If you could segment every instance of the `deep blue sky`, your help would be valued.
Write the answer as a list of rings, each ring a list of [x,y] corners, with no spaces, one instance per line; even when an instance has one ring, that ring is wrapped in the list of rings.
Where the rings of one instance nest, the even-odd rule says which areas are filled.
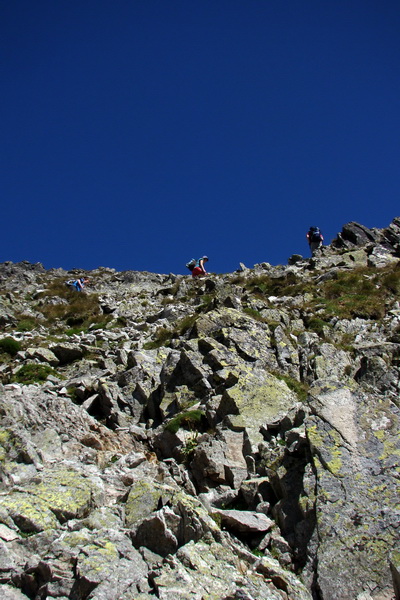
[[[398,205],[400,182],[400,3],[396,0],[2,0],[0,4],[1,152],[2,231],[0,260],[42,262],[45,267],[111,268],[186,273],[184,265],[190,258],[209,254],[209,271],[222,272],[235,271],[240,261],[249,266],[262,261],[283,265],[293,252],[309,256],[304,234],[310,225],[319,225],[329,243],[346,222],[354,220],[370,227],[386,227],[400,212]]]

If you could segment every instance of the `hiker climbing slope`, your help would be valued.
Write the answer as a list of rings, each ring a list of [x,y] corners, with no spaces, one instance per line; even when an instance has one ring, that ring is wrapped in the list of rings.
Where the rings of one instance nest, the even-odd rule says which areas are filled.
[[[197,261],[193,259],[186,265],[192,273],[192,277],[200,277],[207,274],[204,264],[206,262],[209,260],[207,256],[204,256],[197,260]]]
[[[67,286],[79,292],[82,291],[85,286],[89,281],[89,279],[85,278],[80,278],[76,280],[70,280],[66,282],[65,282]]]
[[[309,245],[312,256],[314,256],[315,251],[320,248],[322,247],[322,243],[324,238],[319,228],[317,227],[310,227],[310,228],[306,235]]]

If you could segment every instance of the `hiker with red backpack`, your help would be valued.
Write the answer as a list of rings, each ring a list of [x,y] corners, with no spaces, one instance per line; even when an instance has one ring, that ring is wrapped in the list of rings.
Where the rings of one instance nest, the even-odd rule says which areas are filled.
[[[315,251],[320,248],[322,247],[322,243],[324,238],[319,228],[317,227],[310,227],[310,228],[306,235],[309,245],[312,256],[314,256]]]
[[[207,274],[207,272],[203,264],[209,260],[207,256],[204,256],[197,260],[193,259],[186,264],[187,268],[192,272],[192,277],[199,277],[203,276]]]

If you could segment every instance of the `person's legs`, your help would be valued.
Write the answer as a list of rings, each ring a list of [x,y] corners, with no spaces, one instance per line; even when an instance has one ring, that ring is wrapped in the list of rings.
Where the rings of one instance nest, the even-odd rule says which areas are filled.
[[[310,244],[310,248],[312,256],[314,256],[315,251],[319,249],[322,246],[322,242],[320,241],[316,241],[318,242],[311,242]]]

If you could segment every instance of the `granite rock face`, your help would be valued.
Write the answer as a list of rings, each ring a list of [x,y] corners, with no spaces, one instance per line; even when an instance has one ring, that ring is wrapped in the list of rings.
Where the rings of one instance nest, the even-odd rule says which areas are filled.
[[[349,222],[330,246],[323,247],[311,260],[295,255],[286,266],[261,263],[250,269],[241,265],[237,272],[193,281],[189,276],[100,269],[89,272],[46,270],[39,263],[0,264],[0,597],[12,600],[152,600],[388,600],[399,597],[400,455],[399,427],[400,345],[400,218],[396,218],[382,231]],[[83,294],[72,293],[63,282],[79,275],[90,277],[90,285]]]

